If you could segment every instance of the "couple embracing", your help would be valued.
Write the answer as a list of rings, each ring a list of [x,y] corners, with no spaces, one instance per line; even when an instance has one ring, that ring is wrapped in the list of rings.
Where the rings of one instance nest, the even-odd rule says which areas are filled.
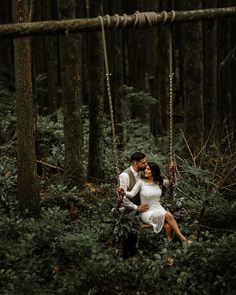
[[[164,209],[160,203],[160,199],[162,194],[163,187],[169,187],[169,181],[162,177],[159,166],[153,162],[147,162],[146,155],[140,152],[136,152],[131,155],[131,166],[124,170],[119,176],[120,185],[119,190],[123,189],[125,194],[123,201],[124,206],[139,212],[143,222],[152,226],[155,233],[159,233],[164,228],[168,241],[171,237],[171,232],[172,230],[181,241],[187,241],[186,237],[181,232],[177,223],[172,214]]]

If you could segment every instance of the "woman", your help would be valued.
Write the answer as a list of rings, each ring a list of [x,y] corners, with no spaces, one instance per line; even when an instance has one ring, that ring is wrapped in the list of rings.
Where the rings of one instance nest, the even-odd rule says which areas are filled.
[[[163,177],[161,175],[159,166],[153,162],[149,162],[146,167],[144,174],[144,179],[138,181],[135,185],[131,191],[127,191],[126,194],[127,197],[131,198],[140,193],[141,204],[145,204],[149,206],[149,210],[141,213],[141,218],[144,223],[151,224],[153,227],[154,232],[159,233],[164,226],[166,233],[167,238],[170,239],[170,230],[172,229],[177,236],[181,241],[186,241],[185,236],[181,232],[176,221],[171,213],[167,211],[162,207],[160,203],[160,199],[162,192],[163,186],[168,187],[170,182],[167,180],[163,180]]]

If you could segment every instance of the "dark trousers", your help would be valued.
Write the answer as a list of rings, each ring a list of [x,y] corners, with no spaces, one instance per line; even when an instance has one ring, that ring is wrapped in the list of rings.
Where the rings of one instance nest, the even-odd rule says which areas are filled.
[[[134,256],[137,252],[137,248],[136,248],[138,237],[137,238],[137,233],[129,233],[127,237],[123,241],[123,258],[128,258]]]

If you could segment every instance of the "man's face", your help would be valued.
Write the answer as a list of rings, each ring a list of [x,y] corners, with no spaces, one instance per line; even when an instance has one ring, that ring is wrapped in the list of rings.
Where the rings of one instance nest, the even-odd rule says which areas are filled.
[[[137,161],[138,172],[139,171],[144,171],[146,167],[147,163],[147,161],[146,157],[144,158],[139,161]]]

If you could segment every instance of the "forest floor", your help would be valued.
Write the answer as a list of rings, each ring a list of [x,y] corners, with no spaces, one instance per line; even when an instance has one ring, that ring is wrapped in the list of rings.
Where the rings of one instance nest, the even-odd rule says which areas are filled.
[[[77,188],[69,189],[63,184],[63,178],[60,169],[55,169],[49,166],[63,167],[63,146],[62,121],[51,123],[49,118],[39,118],[37,133],[41,156],[38,160],[50,165],[41,164],[40,188],[42,216],[37,219],[20,217],[17,210],[17,176],[15,116],[9,111],[1,120],[0,173],[0,186],[1,190],[0,209],[1,216],[0,225],[1,242],[0,247],[0,294],[38,294],[110,294],[150,295],[189,294],[233,294],[235,290],[235,240],[235,222],[236,218],[234,192],[229,193],[222,189],[216,189],[218,183],[212,177],[211,169],[194,164],[189,160],[180,156],[181,149],[176,146],[179,174],[176,201],[171,200],[167,192],[163,197],[163,206],[174,213],[183,233],[194,242],[190,245],[182,244],[175,237],[168,243],[163,232],[157,235],[148,229],[140,229],[140,220],[138,215],[121,213],[113,209],[115,193],[115,174],[114,167],[110,167],[112,156],[110,148],[110,130],[107,130],[106,141],[106,162],[104,166],[107,176],[99,185],[88,183],[82,191]],[[128,127],[134,136],[127,141],[125,149],[120,152],[121,166],[126,167],[133,143],[138,150],[143,150],[148,154],[150,159],[158,162],[164,172],[167,165],[167,155],[162,153],[163,147],[169,141],[163,137],[161,147],[157,148],[150,135],[139,137],[134,132],[137,128],[137,122],[130,122]],[[85,146],[87,141],[88,130],[85,130]],[[135,243],[135,253],[131,252]],[[147,129],[147,125],[139,128]],[[132,240],[137,238],[137,244]]]

